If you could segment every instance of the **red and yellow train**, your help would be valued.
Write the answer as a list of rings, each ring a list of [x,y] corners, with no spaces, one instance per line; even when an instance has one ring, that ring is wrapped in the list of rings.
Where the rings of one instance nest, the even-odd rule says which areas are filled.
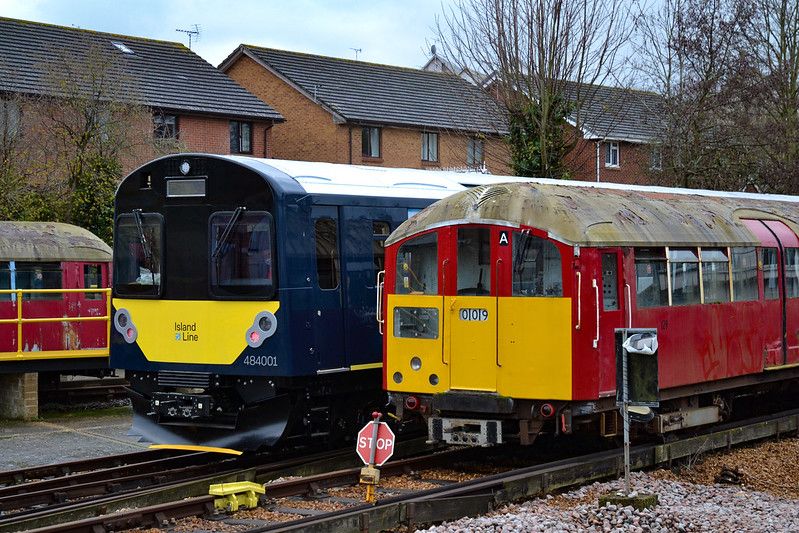
[[[111,249],[106,243],[85,229],[63,223],[1,221],[0,226],[0,373],[39,372],[76,372],[102,375],[108,373],[110,322],[110,278]]]
[[[617,433],[615,328],[657,328],[659,345],[659,390],[661,406],[650,428],[661,433],[722,420],[729,414],[738,396],[795,387],[799,371],[799,203],[798,197],[649,188],[540,180],[524,183],[486,185],[458,193],[434,204],[400,226],[387,240],[385,284],[379,321],[384,321],[384,386],[400,414],[426,417],[431,441],[483,445],[512,441],[530,443],[541,432],[571,433],[586,428],[609,436]]]

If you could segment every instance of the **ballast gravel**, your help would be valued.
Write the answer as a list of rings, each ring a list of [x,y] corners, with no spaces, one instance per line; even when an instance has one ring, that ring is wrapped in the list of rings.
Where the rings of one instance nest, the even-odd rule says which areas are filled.
[[[622,490],[623,480],[592,484],[571,492],[504,507],[489,515],[475,518],[466,518],[421,531],[430,533],[481,532],[487,533],[524,532],[627,532],[642,533],[701,532],[799,532],[799,501],[736,486],[715,484],[709,485],[697,484],[636,472],[631,475],[633,491],[654,492],[659,496],[659,503],[655,508],[638,511],[631,507],[623,507],[612,505],[598,506],[599,494]]]

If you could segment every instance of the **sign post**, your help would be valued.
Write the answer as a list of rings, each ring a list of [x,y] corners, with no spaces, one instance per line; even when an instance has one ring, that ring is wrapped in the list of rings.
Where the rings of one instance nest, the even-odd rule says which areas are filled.
[[[356,451],[366,466],[361,469],[360,478],[360,483],[366,486],[366,502],[371,503],[376,502],[376,488],[379,482],[380,473],[378,467],[385,463],[393,454],[395,439],[394,433],[386,423],[378,421],[382,415],[378,412],[373,412],[373,422],[369,422],[358,432],[356,443]]]

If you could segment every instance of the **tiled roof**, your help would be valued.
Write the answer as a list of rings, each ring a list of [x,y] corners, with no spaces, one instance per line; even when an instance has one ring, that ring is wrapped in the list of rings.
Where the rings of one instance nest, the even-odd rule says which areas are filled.
[[[312,99],[347,122],[471,131],[491,134],[507,132],[507,123],[499,106],[485,92],[454,75],[393,66],[341,59],[245,45],[241,45],[220,67],[224,71],[243,53],[290,82]]]
[[[78,59],[87,57],[110,58],[108,71],[121,78],[126,90],[118,97],[158,109],[258,119],[282,121],[281,115],[180,43],[153,40],[5,18],[0,18],[0,91],[39,95],[59,96],[65,94],[57,89],[57,82],[67,79],[66,75],[53,70],[64,64],[63,57],[74,61],[73,68],[87,68]],[[90,90],[90,84],[86,83],[82,90]],[[80,73],[74,78],[81,79]]]
[[[580,124],[587,138],[592,139],[607,139],[646,143],[657,139],[660,132],[663,101],[661,96],[648,92],[607,86],[567,83],[566,88],[567,95],[571,100],[580,100],[579,113]],[[575,122],[578,117],[573,114],[571,118]]]

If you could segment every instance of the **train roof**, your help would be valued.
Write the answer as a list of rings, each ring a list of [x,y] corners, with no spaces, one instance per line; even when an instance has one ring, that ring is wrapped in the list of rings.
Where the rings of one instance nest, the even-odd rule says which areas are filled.
[[[110,262],[112,255],[111,248],[97,236],[85,229],[69,224],[53,222],[0,221],[0,261],[69,261]]]
[[[760,243],[754,234],[742,223],[742,219],[780,220],[799,234],[799,197],[653,187],[640,187],[611,184],[560,181],[539,179],[524,182],[483,185],[457,193],[433,204],[402,224],[386,241],[390,244],[426,230],[451,224],[468,223],[504,224],[514,227],[529,226],[547,231],[552,238],[571,245],[595,246],[752,246]]]

